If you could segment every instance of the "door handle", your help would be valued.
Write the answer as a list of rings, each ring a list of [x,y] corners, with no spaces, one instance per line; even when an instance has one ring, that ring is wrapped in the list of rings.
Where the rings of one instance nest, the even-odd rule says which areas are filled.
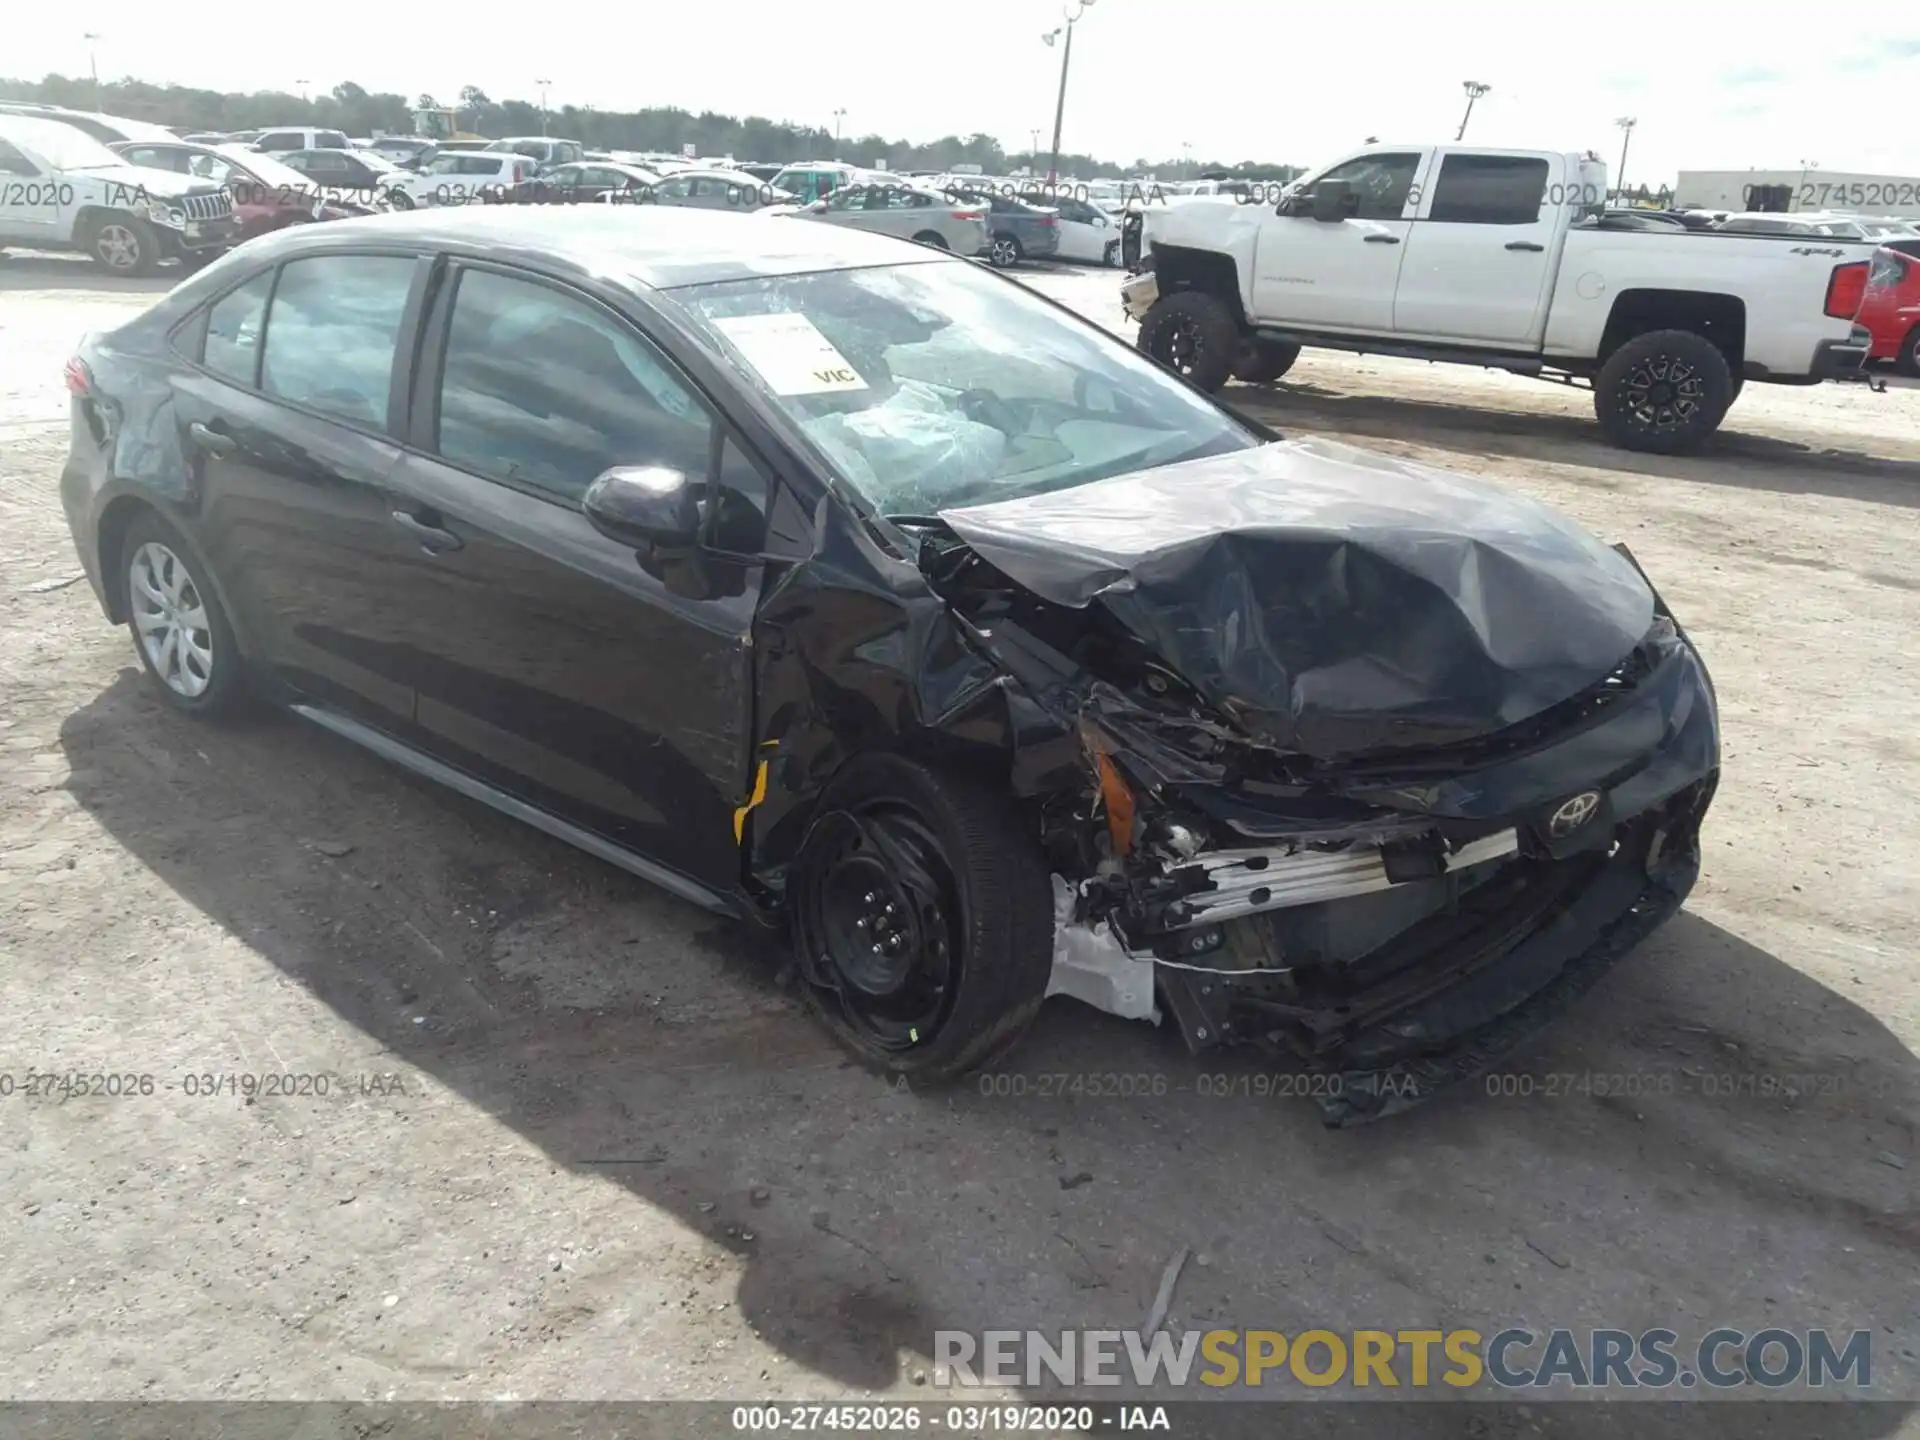
[[[237,441],[232,437],[200,421],[192,421],[188,427],[189,435],[195,444],[204,451],[215,456],[229,455],[237,449]]]
[[[427,511],[428,519],[401,509],[392,511],[392,518],[415,537],[423,549],[431,555],[460,550],[464,543],[456,534],[433,522],[439,519],[437,512]]]
[[[1375,243],[1396,245],[1400,243],[1399,237],[1375,233],[1365,236],[1366,243]]]
[[[1528,241],[1517,241],[1508,243],[1505,247],[1508,251],[1541,252],[1545,249],[1541,243]]]

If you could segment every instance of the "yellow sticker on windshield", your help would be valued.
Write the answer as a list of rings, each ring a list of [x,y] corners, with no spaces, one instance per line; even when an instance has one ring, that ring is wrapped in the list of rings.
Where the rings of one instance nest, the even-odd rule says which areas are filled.
[[[777,395],[797,396],[869,389],[868,384],[822,332],[803,315],[791,312],[716,319],[714,323]]]

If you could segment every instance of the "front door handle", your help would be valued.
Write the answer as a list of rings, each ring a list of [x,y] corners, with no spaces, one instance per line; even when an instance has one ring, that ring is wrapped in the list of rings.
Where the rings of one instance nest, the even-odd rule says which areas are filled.
[[[1508,243],[1505,247],[1508,251],[1541,252],[1545,249],[1541,243],[1528,241],[1517,241]]]
[[[439,518],[436,512],[428,511],[428,519],[404,510],[395,509],[391,517],[416,538],[424,551],[433,555],[462,549],[463,542],[456,534],[433,522]]]
[[[224,456],[231,454],[237,449],[237,441],[231,436],[215,429],[203,422],[193,420],[188,427],[189,436],[197,446],[211,455]]]
[[[1365,236],[1366,243],[1376,243],[1396,245],[1400,243],[1399,237],[1376,233]]]

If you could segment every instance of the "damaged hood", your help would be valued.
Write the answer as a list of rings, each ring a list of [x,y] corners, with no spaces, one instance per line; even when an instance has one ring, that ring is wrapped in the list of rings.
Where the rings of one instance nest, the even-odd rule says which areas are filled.
[[[944,511],[940,517],[981,557],[1042,599],[1073,608],[1101,606],[1213,707],[1262,744],[1327,760],[1379,749],[1452,745],[1512,726],[1595,685],[1624,660],[1654,624],[1654,596],[1633,563],[1550,509],[1505,489],[1338,443],[1305,438],[1146,471],[1023,499]]]

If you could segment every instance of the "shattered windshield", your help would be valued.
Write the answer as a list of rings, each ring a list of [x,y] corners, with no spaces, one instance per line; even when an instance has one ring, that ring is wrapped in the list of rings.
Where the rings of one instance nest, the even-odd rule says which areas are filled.
[[[774,398],[849,482],[884,515],[919,515],[1057,490],[1124,473],[1256,446],[1261,440],[1120,341],[971,264],[957,261],[756,278],[683,288],[672,292],[708,329],[746,375]]]

